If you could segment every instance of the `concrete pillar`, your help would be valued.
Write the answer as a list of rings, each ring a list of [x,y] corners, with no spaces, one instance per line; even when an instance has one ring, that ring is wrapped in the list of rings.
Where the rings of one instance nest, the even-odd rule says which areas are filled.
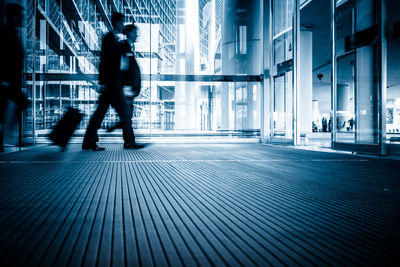
[[[338,84],[337,87],[337,96],[338,100],[337,105],[337,109],[338,111],[347,112],[351,111],[350,106],[350,88],[348,84]]]
[[[356,90],[355,94],[356,112],[356,143],[365,143],[374,144],[378,142],[379,133],[378,128],[379,128],[378,121],[379,114],[378,107],[378,92],[380,84],[375,78],[379,73],[379,64],[380,60],[377,56],[378,51],[371,46],[367,46],[356,50]],[[355,28],[356,32],[366,29],[372,26],[376,23],[375,20],[376,9],[373,1],[360,1],[357,5],[355,19],[356,19]]]
[[[306,134],[312,132],[312,71],[312,31],[301,31],[300,34],[300,67],[299,71],[300,79],[298,98],[300,102],[298,105],[299,113],[298,124],[298,128],[301,134]]]
[[[343,128],[344,123],[350,119],[351,107],[352,106],[350,101],[351,95],[351,89],[349,85],[347,84],[338,84],[337,87],[337,112],[338,110],[337,119],[337,126],[339,130]]]
[[[262,36],[263,32],[262,15],[262,0],[225,0],[223,3],[223,15],[221,45],[222,51],[222,75],[234,75],[241,74],[256,75],[262,73]],[[235,128],[240,129],[259,128],[259,121],[254,121],[254,106],[259,113],[260,107],[260,96],[255,102],[253,99],[253,85],[249,82],[245,91],[247,102],[247,108],[242,121]],[[228,121],[235,121],[228,117],[236,115],[229,109],[229,84],[223,84],[221,95],[221,99],[222,129],[234,129],[234,125]],[[240,87],[239,83],[234,90]]]
[[[377,90],[377,84],[374,80],[374,76],[376,75],[375,56],[374,47],[364,47],[357,50],[357,64],[356,68],[357,72],[356,109],[356,118],[357,142],[362,143],[377,143],[378,139],[378,108],[377,101],[378,97]]]

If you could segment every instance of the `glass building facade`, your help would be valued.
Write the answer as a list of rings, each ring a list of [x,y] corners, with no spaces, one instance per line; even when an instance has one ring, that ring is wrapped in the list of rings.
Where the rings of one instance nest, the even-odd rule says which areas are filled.
[[[124,14],[126,23],[135,22],[139,29],[139,37],[134,49],[142,74],[142,92],[134,101],[133,128],[145,136],[190,133],[194,135],[248,133],[262,142],[320,146],[346,150],[379,153],[397,153],[400,136],[400,25],[399,5],[396,0],[125,0],[7,0],[2,3],[2,14],[6,3],[16,2],[25,7],[25,21],[21,33],[26,53],[24,80],[24,90],[31,104],[23,115],[21,137],[28,142],[40,142],[40,137],[46,137],[70,106],[77,108],[85,115],[76,132],[77,137],[82,135],[96,106],[99,89],[97,78],[102,37],[111,29],[110,14],[116,11]],[[110,108],[101,127],[105,129],[117,123],[119,119],[114,110]]]

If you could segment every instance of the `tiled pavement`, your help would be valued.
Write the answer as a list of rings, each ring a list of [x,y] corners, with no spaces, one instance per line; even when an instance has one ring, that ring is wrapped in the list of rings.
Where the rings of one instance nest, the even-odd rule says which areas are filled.
[[[347,265],[395,265],[400,263],[400,162],[340,154],[307,151],[256,144],[156,144],[141,150],[122,150],[122,144],[107,144],[104,152],[81,151],[79,145],[74,144],[62,153],[57,147],[45,146],[24,151],[0,155],[0,264],[12,266],[95,266],[151,266],[242,265],[246,266]]]

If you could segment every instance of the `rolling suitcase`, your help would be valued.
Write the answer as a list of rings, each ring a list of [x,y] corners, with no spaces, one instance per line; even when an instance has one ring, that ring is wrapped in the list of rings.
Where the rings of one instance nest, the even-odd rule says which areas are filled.
[[[65,148],[77,127],[82,119],[83,115],[83,114],[79,112],[79,110],[69,107],[68,111],[66,112],[59,122],[54,128],[51,134],[50,133],[50,138],[54,143],[55,144]]]

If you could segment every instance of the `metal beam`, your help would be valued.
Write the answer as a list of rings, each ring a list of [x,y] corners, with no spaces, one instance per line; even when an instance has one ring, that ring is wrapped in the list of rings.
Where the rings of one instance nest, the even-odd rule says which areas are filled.
[[[263,75],[174,75],[152,74],[145,74],[141,76],[143,81],[165,81],[188,82],[261,82],[263,79]],[[87,81],[93,81],[98,80],[98,74],[73,74],[45,73],[36,73],[35,78],[36,81]],[[32,81],[32,73],[25,73],[25,81]]]
[[[95,4],[98,10],[98,11],[103,19],[103,21],[106,25],[108,29],[109,30],[113,29],[112,28],[111,22],[109,17],[107,15],[104,7],[100,0],[94,0]]]

